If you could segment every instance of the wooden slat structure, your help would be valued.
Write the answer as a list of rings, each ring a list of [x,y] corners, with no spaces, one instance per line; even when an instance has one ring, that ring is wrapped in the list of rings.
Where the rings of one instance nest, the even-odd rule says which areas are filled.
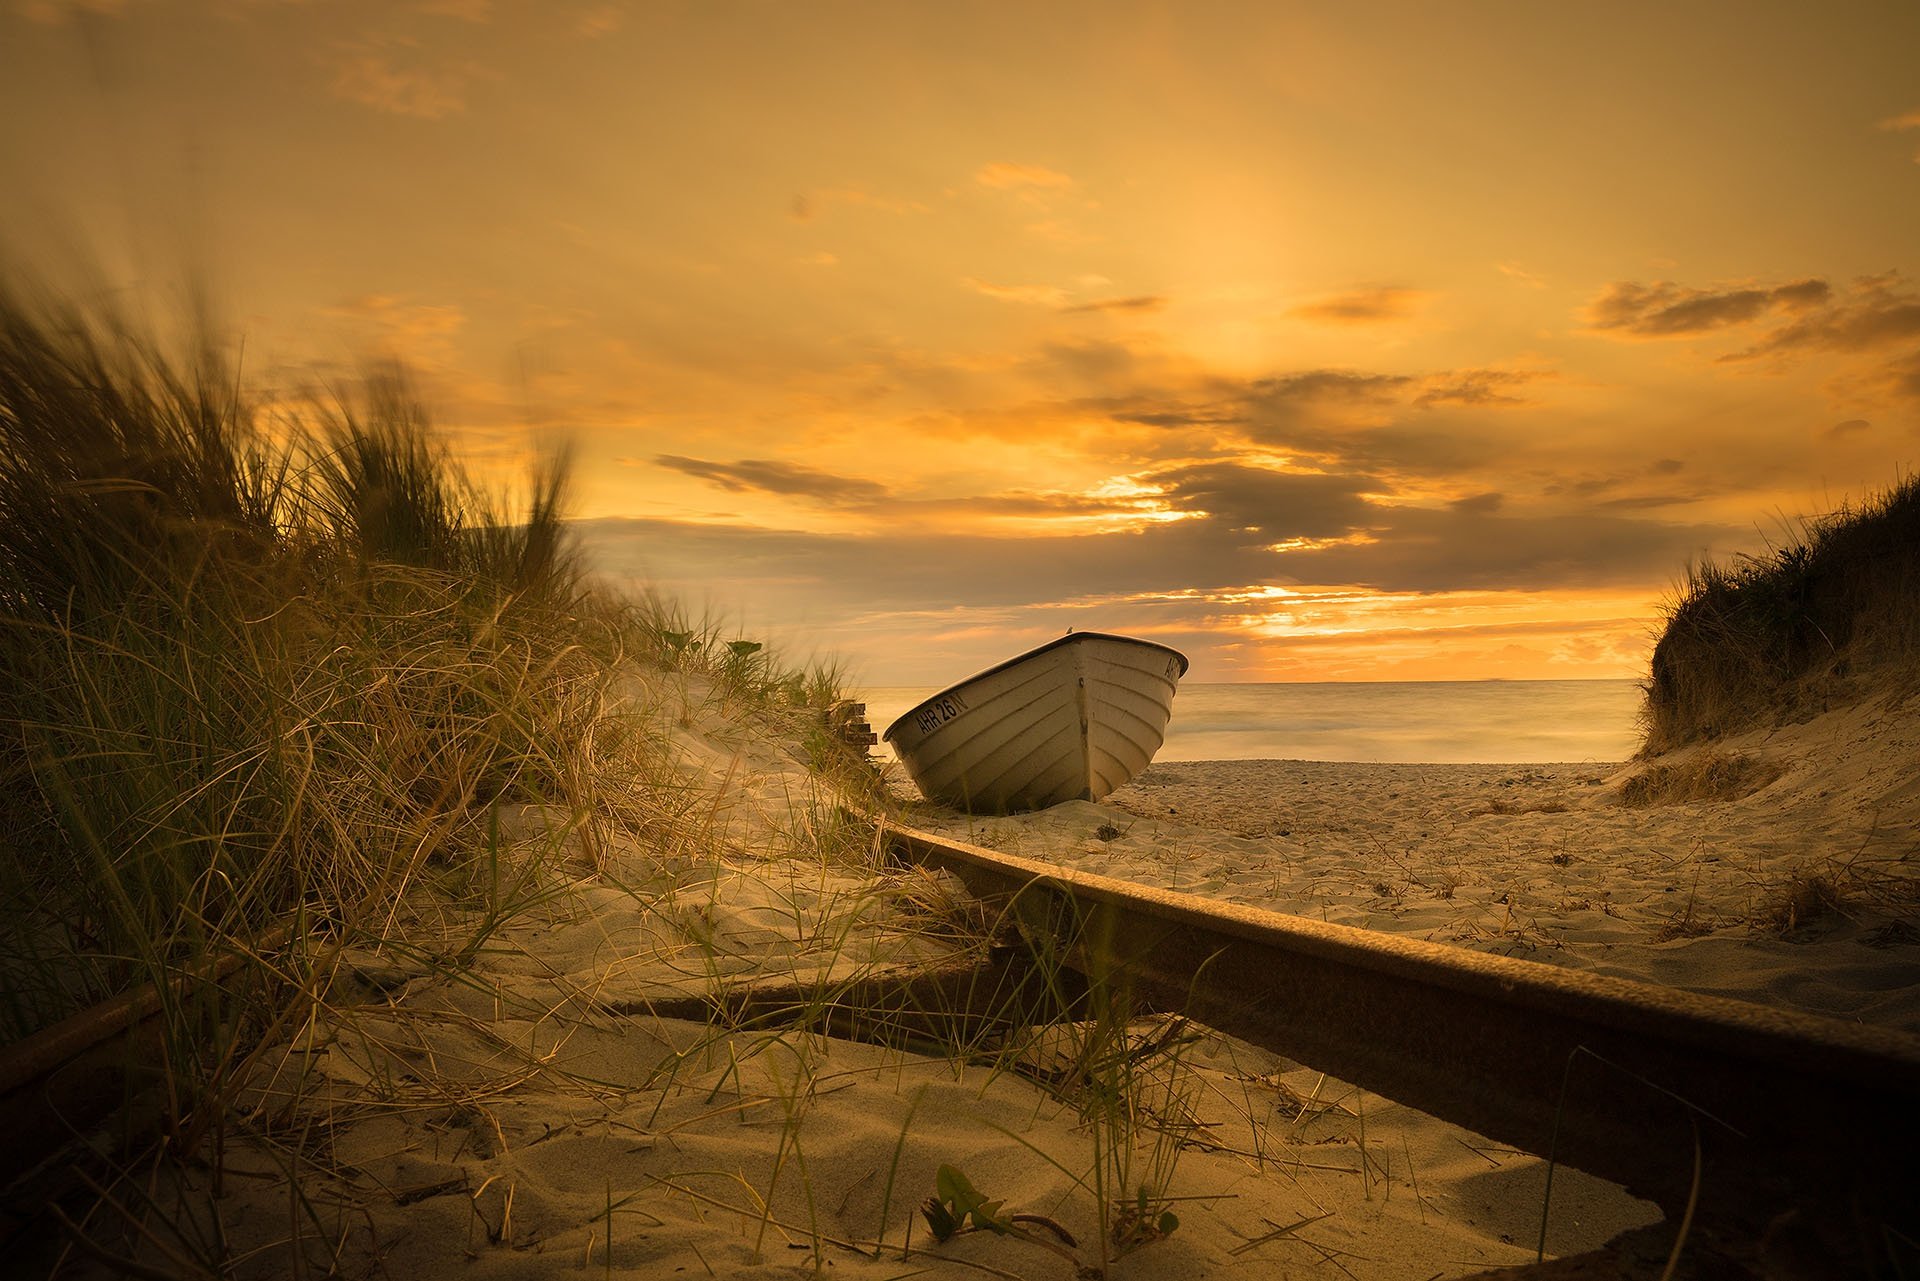
[[[827,709],[826,721],[829,732],[836,739],[863,754],[880,740],[866,719],[867,709],[865,703],[851,700],[838,700]]]
[[[890,825],[883,834],[895,857],[954,873],[979,897],[1029,903],[1021,918],[1069,923],[1072,963],[1095,980],[1126,985],[1144,1007],[1180,1011],[1202,1023],[1504,1143],[1598,1175],[1658,1203],[1676,1224],[1693,1212],[1688,1250],[1754,1276],[1771,1271],[1758,1255],[1786,1234],[1810,1234],[1835,1275],[1849,1275],[1903,1236],[1910,1244],[1920,1212],[1920,1037],[1273,913],[1084,874]],[[1567,1260],[1552,1276],[1615,1274],[1566,1270]]]

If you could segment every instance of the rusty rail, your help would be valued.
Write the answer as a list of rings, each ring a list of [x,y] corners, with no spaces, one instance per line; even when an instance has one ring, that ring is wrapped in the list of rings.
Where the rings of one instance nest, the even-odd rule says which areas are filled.
[[[163,1073],[161,1049],[167,1008],[201,989],[218,989],[246,963],[249,952],[224,952],[200,973],[181,972],[164,985],[151,981],[109,998],[0,1049],[0,1132],[8,1137],[0,1146],[0,1189],[13,1189],[49,1158],[53,1158],[111,1117],[125,1113],[144,1084],[150,1085]],[[292,932],[280,927],[260,942],[254,955],[283,948]],[[151,1117],[121,1117],[132,1128],[155,1120]]]
[[[1920,1037],[1269,912],[1076,872],[888,824],[882,834],[895,857],[952,872],[975,894],[1000,901],[1039,896],[1079,926],[1078,967],[1130,984],[1145,1005],[1181,1011],[1207,1025],[1488,1137],[1606,1178],[1682,1217],[1694,1184],[1698,1135],[1701,1192],[1695,1217],[1699,1241],[1752,1242],[1799,1210],[1815,1207],[1846,1236],[1860,1223],[1910,1234],[1920,1207]]]

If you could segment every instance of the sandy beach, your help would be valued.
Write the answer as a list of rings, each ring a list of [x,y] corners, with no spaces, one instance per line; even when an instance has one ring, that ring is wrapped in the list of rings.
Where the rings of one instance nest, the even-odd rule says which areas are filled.
[[[390,945],[343,952],[324,1014],[277,1047],[227,1140],[222,1188],[162,1181],[155,1194],[179,1223],[226,1240],[240,1276],[283,1277],[293,1266],[419,1278],[597,1276],[1076,1277],[1350,1277],[1430,1280],[1532,1261],[1540,1235],[1544,1162],[1207,1030],[1135,1025],[1127,1114],[1092,1106],[1049,1069],[1074,1053],[1072,1028],[1014,1047],[902,1028],[861,1041],[727,1020],[710,998],[782,986],[823,1009],[860,979],[963,957],[968,907],[954,883],[886,865],[800,757],[804,724],[750,727],[682,676],[676,689],[635,689],[676,745],[694,836],[671,856],[590,844],[531,809],[513,816],[522,849],[571,841],[571,856],[527,880],[519,912],[457,973],[440,964],[474,928],[417,896],[396,917]],[[1682,799],[1701,761],[1526,767],[1365,765],[1254,761],[1158,765],[1108,800],[986,822],[908,802],[908,822],[1068,866],[1374,929],[1900,1027],[1920,1027],[1920,949],[1891,876],[1912,874],[1920,732],[1911,706],[1883,702],[1712,748],[1742,780],[1715,799]],[[1586,1250],[1659,1214],[1610,1185],[1561,1169],[1546,1222],[1548,1257]],[[948,1165],[1018,1220],[1015,1236],[975,1230],[938,1243],[918,1211]],[[1818,871],[1837,901],[1784,929],[1771,915],[1785,890]],[[1114,1185],[1153,1196],[1154,1215],[1129,1222]],[[1632,782],[1663,768],[1661,788]]]
[[[1911,925],[1920,852],[1920,724],[1911,701],[1883,697],[1800,724],[1749,733],[1646,762],[1527,765],[1416,765],[1267,761],[1185,762],[1154,765],[1102,804],[1074,803],[1031,815],[975,821],[923,807],[912,821],[973,842],[1114,877],[1319,919],[1873,1024],[1920,1031],[1920,950]]]

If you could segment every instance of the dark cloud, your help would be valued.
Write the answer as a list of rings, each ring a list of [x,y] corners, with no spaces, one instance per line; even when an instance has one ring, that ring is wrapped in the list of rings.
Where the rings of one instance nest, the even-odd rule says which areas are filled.
[[[1799,310],[1826,302],[1831,295],[1831,287],[1823,280],[1812,278],[1776,288],[1770,293],[1773,300],[1789,310]]]
[[[1150,506],[1139,497],[1017,490],[985,495],[927,499],[899,496],[880,483],[771,460],[742,460],[726,463],[663,454],[651,460],[657,465],[706,480],[730,492],[757,492],[804,499],[830,506],[857,508],[907,519],[957,515],[967,517],[1136,517]]]
[[[1262,444],[1303,451],[1318,456],[1341,456],[1351,445],[1346,432],[1359,418],[1376,424],[1384,420],[1384,412],[1398,402],[1398,393],[1414,381],[1406,376],[1323,369],[1266,377],[1245,382],[1217,384],[1218,397],[1204,408],[1218,421],[1237,423],[1246,439]]]
[[[1701,333],[1750,322],[1774,310],[1796,312],[1824,303],[1832,294],[1826,281],[1809,279],[1772,288],[1691,289],[1667,281],[1645,286],[1637,282],[1615,282],[1587,307],[1588,321],[1594,328],[1643,337],[1672,337]]]
[[[1826,298],[1820,305],[1806,308],[1791,321],[1776,328],[1753,346],[1718,358],[1723,364],[1824,352],[1851,355],[1899,349],[1875,379],[1886,392],[1901,399],[1920,400],[1920,297],[1898,272],[1856,280],[1843,295]]]
[[[1433,509],[1372,504],[1359,497],[1350,478],[1255,475],[1260,469],[1223,466],[1174,471],[1159,478],[1183,509],[1207,514],[1113,531],[1059,536],[919,531],[909,521],[883,535],[827,534],[657,520],[600,519],[578,526],[598,566],[699,595],[715,582],[727,582],[773,616],[801,623],[898,612],[1020,608],[1133,595],[1224,593],[1258,585],[1340,585],[1396,592],[1515,589],[1538,590],[1636,585],[1664,579],[1707,547],[1735,544],[1750,531],[1715,525],[1680,524],[1607,511],[1519,518],[1485,508]],[[1275,551],[1291,538],[1306,539],[1309,546]],[[1359,525],[1366,537],[1332,541]]]
[[[869,480],[840,476],[803,466],[774,460],[747,459],[726,463],[662,454],[653,460],[658,465],[704,479],[732,492],[753,491],[800,497],[828,504],[869,504],[888,497],[887,487]]]
[[[1421,387],[1451,389],[1457,394],[1436,397],[1424,407],[1437,413],[1459,399],[1490,399],[1499,380],[1482,381],[1484,376],[1505,371],[1464,371],[1422,377],[1322,368],[1244,381],[1213,380],[1205,399],[1153,393],[1076,402],[1076,408],[1118,421],[1178,431],[1215,430],[1210,447],[1229,434],[1251,443],[1322,461],[1327,467],[1378,475],[1407,474],[1453,475],[1497,461],[1510,451],[1511,428],[1494,429],[1481,422],[1437,425],[1402,414],[1409,392]]]
[[[1867,419],[1854,418],[1835,423],[1822,433],[1826,438],[1837,439],[1850,435],[1869,431],[1872,425]]]
[[[1060,308],[1062,314],[1073,314],[1116,311],[1130,311],[1147,312],[1159,310],[1166,304],[1167,298],[1159,295],[1142,295],[1089,302]]]
[[[997,494],[936,499],[892,498],[882,505],[887,513],[904,517],[950,514],[973,518],[999,516],[1013,517],[1076,516],[1096,517],[1137,515],[1148,509],[1140,499],[1051,492],[1009,491]]]
[[[1485,514],[1499,510],[1504,504],[1504,495],[1498,492],[1485,492],[1451,501],[1449,505],[1455,511],[1477,514]]]
[[[1413,402],[1419,408],[1430,408],[1437,404],[1450,402],[1468,406],[1513,406],[1528,403],[1523,398],[1509,394],[1510,389],[1519,387],[1541,376],[1535,372],[1482,369],[1452,372],[1428,380],[1426,388]]]
[[[1211,427],[1246,424],[1246,416],[1230,407],[1212,406],[1174,406],[1141,399],[1137,408],[1112,407],[1106,414],[1111,420],[1162,428]]]
[[[1673,492],[1618,492],[1637,485],[1648,475],[1662,477],[1675,475],[1686,465],[1677,459],[1658,459],[1642,471],[1627,475],[1588,476],[1579,480],[1546,485],[1538,492],[1547,497],[1569,496],[1580,501],[1581,509],[1588,512],[1653,509],[1700,501],[1701,493],[1682,494]]]
[[[1774,353],[1814,350],[1860,352],[1920,339],[1920,297],[1896,274],[1858,280],[1844,297],[1832,300],[1767,335],[1758,345],[1722,359],[1741,360]]]
[[[1399,287],[1374,287],[1343,292],[1293,307],[1289,314],[1299,318],[1324,323],[1347,325],[1375,324],[1403,319],[1412,313],[1426,296],[1422,291]]]
[[[1271,376],[1247,381],[1216,380],[1206,389],[1213,394],[1202,401],[1175,394],[1149,394],[1080,400],[1073,407],[1118,421],[1168,427],[1293,422],[1315,411],[1337,411],[1344,408],[1379,408],[1397,404],[1399,394],[1417,381],[1409,376],[1323,369]]]
[[[1318,539],[1343,536],[1372,524],[1376,508],[1360,495],[1383,487],[1369,476],[1285,472],[1233,462],[1217,462],[1181,467],[1153,474],[1149,479],[1176,510],[1203,516],[1226,530],[1258,530],[1250,541],[1263,545],[1290,538]]]
[[[1395,394],[1415,381],[1408,376],[1323,369],[1257,379],[1248,384],[1247,399],[1263,404],[1340,402],[1380,404],[1391,403]]]
[[[1631,585],[1666,578],[1705,548],[1738,540],[1746,531],[1724,526],[1674,523],[1602,512],[1512,518],[1488,512],[1394,508],[1372,544],[1329,546],[1280,555],[1284,570],[1303,583],[1353,583],[1382,590],[1427,592],[1474,589],[1557,589]]]

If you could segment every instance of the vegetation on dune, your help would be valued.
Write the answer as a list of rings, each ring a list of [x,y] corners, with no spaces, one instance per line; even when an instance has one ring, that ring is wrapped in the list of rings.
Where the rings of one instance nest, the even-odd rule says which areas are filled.
[[[1694,566],[1669,606],[1663,631],[1655,647],[1645,696],[1648,755],[1762,724],[1817,712],[1877,682],[1909,676],[1920,647],[1920,476],[1910,476],[1860,505],[1803,522],[1796,535],[1767,553]]]
[[[0,864],[0,1045],[140,981],[203,970],[221,956],[249,956],[273,931],[338,942],[381,921],[396,894],[424,880],[477,895],[496,835],[492,807],[517,800],[556,808],[590,849],[610,829],[659,826],[644,807],[673,807],[635,719],[614,714],[623,663],[664,665],[709,675],[726,696],[780,703],[831,698],[833,673],[789,673],[753,645],[723,646],[714,627],[688,624],[669,602],[615,600],[588,584],[562,518],[568,477],[562,456],[541,464],[524,512],[472,485],[446,454],[397,373],[294,414],[268,415],[212,342],[177,360],[117,318],[16,292],[0,295],[0,798],[8,815],[7,857]],[[191,1024],[232,1014],[182,1011],[178,1053],[218,1058],[229,1050]],[[307,986],[297,963],[265,987]]]
[[[620,1092],[632,1119],[680,1109],[666,1129],[741,1125],[713,1101],[724,1088],[777,1116],[767,1153],[744,1155],[729,1176],[747,1201],[706,1191],[713,1172],[662,1167],[585,1224],[585,1263],[612,1270],[616,1209],[638,1216],[643,1193],[737,1214],[760,1250],[771,1226],[823,1247],[938,1258],[914,1238],[907,1105],[869,1238],[829,1236],[802,1148],[820,1082],[869,1073],[898,1082],[898,1062],[828,1063],[818,1032],[854,1027],[865,1040],[1024,1079],[1071,1108],[1088,1140],[1086,1162],[995,1126],[993,1140],[1025,1147],[1091,1200],[1097,1236],[1081,1245],[1047,1213],[1003,1212],[941,1155],[926,1223],[937,1242],[975,1229],[1067,1256],[1084,1275],[1176,1231],[1181,1152],[1224,1141],[1201,1109],[1233,1102],[1188,1052],[1210,1033],[1138,1009],[1102,918],[1038,888],[995,916],[940,877],[877,869],[873,827],[846,819],[837,797],[874,784],[872,772],[832,749],[829,717],[784,714],[830,707],[840,692],[833,668],[797,670],[661,597],[616,598],[589,582],[565,526],[566,459],[542,462],[522,510],[468,483],[395,370],[298,410],[270,413],[211,342],[179,361],[112,317],[0,290],[0,799],[10,820],[0,864],[0,1050],[110,996],[146,987],[158,995],[157,1061],[121,1062],[121,1132],[54,1133],[52,1161],[23,1141],[0,1165],[10,1190],[37,1176],[32,1209],[55,1272],[72,1250],[127,1275],[334,1275],[379,1262],[364,1198],[464,1197],[485,1243],[522,1248],[539,1237],[513,1223],[513,1180],[470,1174],[496,1153],[484,1143],[438,1183],[385,1185],[332,1150],[358,1121],[428,1111],[459,1128],[530,1080],[608,1090],[555,1060],[568,1037],[594,1038],[618,1008],[585,991],[527,1009],[493,986],[494,1011],[543,1030],[525,1041],[403,994],[417,978],[446,990],[491,983],[489,950],[510,953],[581,905],[563,899],[582,873],[659,932],[676,979],[705,980],[704,996],[659,998],[706,1032],[659,1042],[660,1062]],[[702,697],[811,736],[815,770],[832,778],[760,852],[789,856],[733,921],[719,900],[745,880],[720,857],[723,798],[676,767],[666,725],[692,726]],[[967,965],[964,990],[908,1008],[875,987],[897,960],[930,957]],[[758,1012],[728,997],[767,978],[769,915],[791,934],[792,1004]],[[286,1222],[221,1211],[235,1152],[246,1177],[285,1183]],[[1009,987],[973,990],[1008,948],[1025,954]],[[1241,1146],[1262,1162],[1270,1142],[1247,1102]],[[797,1179],[806,1219],[775,1219]],[[1363,1127],[1359,1176],[1373,1187]]]

